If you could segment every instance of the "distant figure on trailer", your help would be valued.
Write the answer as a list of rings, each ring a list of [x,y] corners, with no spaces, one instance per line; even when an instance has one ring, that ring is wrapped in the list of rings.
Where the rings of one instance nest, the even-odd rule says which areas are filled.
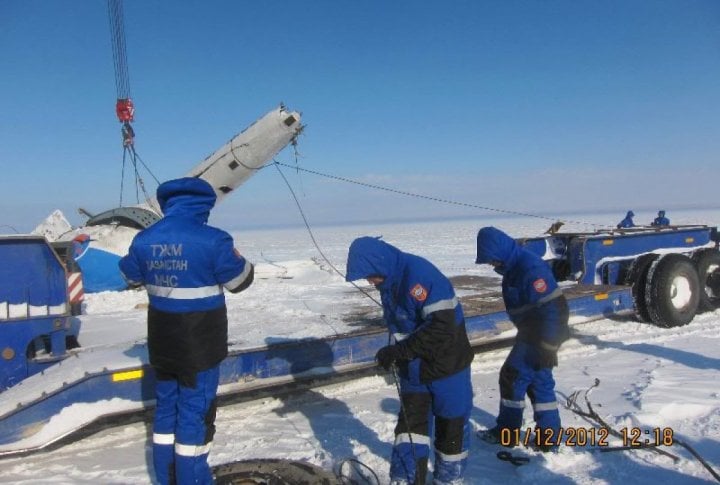
[[[153,463],[157,481],[161,484],[210,484],[214,481],[207,460],[215,431],[216,397],[219,380],[219,364],[227,355],[228,322],[223,287],[234,293],[245,290],[253,281],[254,267],[235,250],[232,237],[224,231],[207,225],[209,214],[216,201],[216,194],[210,184],[201,179],[188,177],[165,182],[157,188],[157,200],[164,215],[162,219],[136,235],[126,256],[119,261],[120,270],[131,287],[145,286],[149,298],[148,317],[148,343],[149,359],[156,376],[156,407],[153,426]]]
[[[430,430],[434,429],[435,464],[432,483],[437,485],[462,483],[467,462],[470,434],[469,418],[473,399],[470,366],[474,356],[466,332],[463,310],[451,283],[432,263],[421,257],[403,252],[378,238],[362,237],[353,241],[349,249],[346,281],[365,279],[380,291],[384,320],[395,342],[380,349],[375,357],[383,369],[396,371],[399,378],[401,408],[395,430],[395,440],[391,456],[390,481],[392,485],[425,485],[431,444]]]
[[[633,223],[634,212],[631,210],[629,210],[626,215],[624,219],[619,223],[618,222],[617,227],[618,229],[625,228],[630,228],[635,226],[634,221]]]
[[[669,219],[665,216],[665,211],[661,209],[658,213],[658,217],[655,218],[651,224],[651,226],[666,226],[670,225],[670,223]]]
[[[488,442],[508,446],[514,446],[525,437],[522,427],[526,395],[530,398],[533,408],[536,428],[531,442],[542,451],[550,451],[557,448],[556,441],[561,425],[552,370],[557,364],[557,353],[560,346],[569,336],[568,318],[569,312],[567,300],[558,286],[549,265],[537,255],[522,247],[508,235],[493,227],[484,227],[478,232],[476,264],[490,264],[502,277],[502,293],[507,313],[517,329],[516,341],[500,371],[499,382],[501,398],[499,414],[495,426],[481,434],[481,438]]]

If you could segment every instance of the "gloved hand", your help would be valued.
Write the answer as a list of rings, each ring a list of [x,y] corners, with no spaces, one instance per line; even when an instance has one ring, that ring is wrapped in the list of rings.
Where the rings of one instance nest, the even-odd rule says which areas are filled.
[[[558,346],[552,345],[542,340],[534,349],[532,361],[532,366],[534,370],[539,370],[545,368],[551,368],[558,365],[558,361],[557,356]]]
[[[389,370],[393,364],[399,360],[410,360],[404,347],[398,344],[393,345],[389,345],[382,348],[376,353],[375,359],[382,368],[386,370]]]

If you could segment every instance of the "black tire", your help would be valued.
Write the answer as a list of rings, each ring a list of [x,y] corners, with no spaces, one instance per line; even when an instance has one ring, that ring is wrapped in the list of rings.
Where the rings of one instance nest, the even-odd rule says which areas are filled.
[[[78,348],[82,347],[81,346],[76,336],[70,335],[65,337],[66,345],[66,350],[70,350]]]
[[[720,307],[720,252],[714,249],[709,249],[697,253],[693,256],[693,260],[696,266],[700,283],[700,290],[699,311],[703,312],[708,311],[712,311]]]
[[[562,260],[554,260],[551,264],[551,268],[554,276],[557,282],[564,281],[568,281],[570,274],[570,265],[568,261]]]
[[[70,312],[71,316],[75,316],[82,315],[82,302],[76,302],[70,304]]]
[[[646,292],[648,271],[652,263],[658,258],[658,254],[646,254],[633,261],[629,268],[625,282],[632,287],[632,292],[635,308],[636,317],[641,321],[647,323],[653,323],[646,304]]]
[[[679,254],[670,254],[653,262],[648,270],[645,297],[646,307],[653,323],[658,326],[668,328],[686,325],[693,319],[698,309],[700,294],[700,286],[698,274],[694,264],[689,257]]]
[[[331,473],[308,463],[278,459],[259,459],[255,460],[240,461],[216,466],[212,469],[216,485],[249,484],[287,485],[340,485],[340,481]]]

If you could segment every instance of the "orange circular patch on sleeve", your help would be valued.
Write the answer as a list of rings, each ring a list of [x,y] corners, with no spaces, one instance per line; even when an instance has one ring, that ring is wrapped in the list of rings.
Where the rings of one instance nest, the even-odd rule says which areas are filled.
[[[544,279],[543,278],[539,278],[533,282],[533,286],[535,290],[539,293],[544,293],[547,289],[547,285]]]
[[[410,291],[411,296],[418,301],[421,302],[425,301],[428,295],[427,291],[422,285],[418,283],[413,287]]]

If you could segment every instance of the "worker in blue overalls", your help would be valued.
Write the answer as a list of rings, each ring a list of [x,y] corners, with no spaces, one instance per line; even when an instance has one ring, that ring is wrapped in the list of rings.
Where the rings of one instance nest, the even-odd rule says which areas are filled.
[[[633,221],[634,213],[631,209],[630,211],[628,211],[625,217],[621,222],[617,224],[617,228],[619,229],[624,228],[630,228],[635,226],[634,222]]]
[[[477,264],[490,264],[502,276],[502,292],[506,310],[517,331],[515,343],[500,371],[499,380],[501,399],[497,425],[480,436],[488,442],[512,446],[525,441],[522,425],[526,394],[532,403],[536,428],[530,441],[543,451],[556,449],[561,425],[557,402],[554,390],[555,383],[552,370],[557,364],[557,353],[560,346],[569,336],[568,318],[569,314],[567,301],[556,281],[548,264],[537,255],[522,247],[508,235],[492,226],[480,229],[477,238]]]
[[[156,407],[153,425],[153,463],[157,481],[161,484],[212,484],[213,478],[207,460],[215,431],[216,397],[219,380],[219,365],[227,355],[228,322],[223,288],[237,294],[253,282],[254,267],[235,250],[232,237],[224,231],[207,225],[209,214],[216,201],[216,195],[211,185],[203,179],[188,177],[165,182],[157,188],[157,199],[165,217],[136,235],[126,256],[119,263],[121,272],[131,287],[144,285],[149,297],[148,318],[148,349],[150,362],[155,372]]]
[[[391,484],[425,484],[430,450],[430,430],[434,427],[434,442],[435,456],[433,484],[457,484],[462,482],[467,460],[470,433],[469,418],[472,407],[472,388],[470,376],[470,366],[474,355],[467,338],[463,311],[450,282],[432,263],[421,257],[406,253],[376,237],[362,237],[354,240],[349,249],[346,281],[365,279],[380,291],[384,320],[391,334],[393,343],[380,349],[375,358],[383,368],[396,370],[399,377],[401,406],[396,427],[390,470]]]
[[[657,217],[655,218],[651,224],[653,226],[668,226],[670,223],[669,219],[665,216],[665,212],[664,210],[660,210]]]

